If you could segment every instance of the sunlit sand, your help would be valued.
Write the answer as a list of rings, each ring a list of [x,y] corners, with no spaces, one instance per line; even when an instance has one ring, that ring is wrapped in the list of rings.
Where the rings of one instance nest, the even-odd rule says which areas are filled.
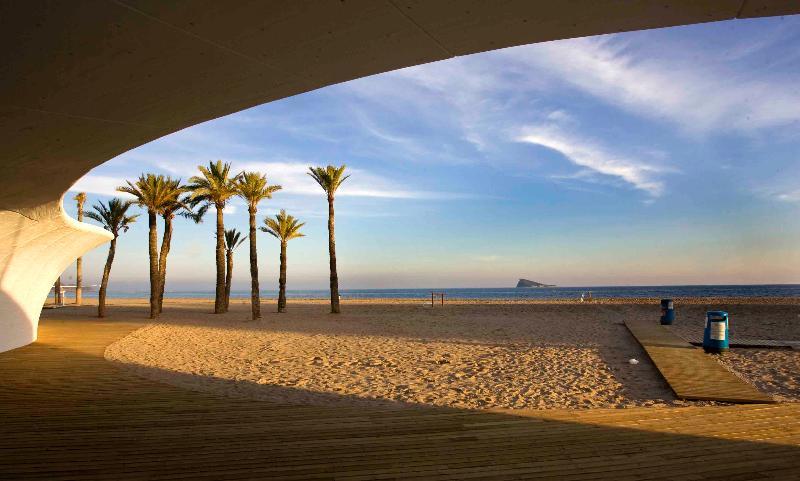
[[[659,318],[658,304],[652,300],[631,304],[597,302],[590,304],[545,302],[516,304],[477,302],[432,307],[422,301],[396,301],[344,302],[342,316],[331,316],[324,301],[290,301],[287,314],[274,314],[274,304],[265,304],[263,321],[249,321],[247,300],[233,300],[231,313],[214,316],[208,300],[169,300],[160,321],[139,330],[109,346],[105,356],[146,377],[191,389],[291,404],[366,405],[404,408],[426,405],[468,408],[552,409],[700,404],[678,401],[621,321],[627,318]],[[800,400],[800,351],[735,349],[720,361],[753,384],[783,401]],[[725,306],[734,320],[734,332],[750,337],[800,340],[800,332],[792,325],[800,300],[759,300]],[[702,329],[703,299],[680,307],[678,323],[682,329]],[[115,318],[143,316],[145,300],[113,300],[111,311]]]

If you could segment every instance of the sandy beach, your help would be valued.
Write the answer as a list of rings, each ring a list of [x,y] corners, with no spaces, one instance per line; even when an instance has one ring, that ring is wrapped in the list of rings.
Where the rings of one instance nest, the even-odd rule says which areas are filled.
[[[162,318],[109,346],[105,357],[145,377],[194,390],[293,404],[360,405],[404,408],[422,405],[480,409],[490,408],[531,409],[690,405],[701,403],[678,401],[622,322],[630,318],[659,318],[658,300],[600,301],[589,304],[557,301],[517,302],[491,301],[453,302],[431,308],[430,302],[402,300],[346,301],[341,316],[331,316],[324,301],[290,301],[288,313],[276,315],[273,303],[265,303],[263,320],[249,321],[249,306],[245,300],[233,300],[229,314],[212,315],[210,301],[191,299],[167,300]],[[713,307],[730,311],[733,337],[800,340],[800,301],[796,299],[761,299],[743,300],[698,299],[678,304],[677,330],[702,330],[704,312]],[[718,360],[743,378],[782,401],[800,401],[800,352],[791,350],[734,349]],[[144,300],[116,299],[111,302],[111,319],[140,318],[145,315]]]

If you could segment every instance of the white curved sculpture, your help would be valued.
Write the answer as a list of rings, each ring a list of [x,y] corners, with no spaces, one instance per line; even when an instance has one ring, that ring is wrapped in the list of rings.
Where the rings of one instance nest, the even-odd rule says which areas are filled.
[[[67,216],[59,200],[35,209],[27,209],[19,212],[0,210],[0,309],[0,352],[22,346],[36,340],[39,315],[53,282],[76,258],[85,252],[111,239],[111,234],[96,226],[78,222]]]
[[[111,2],[62,2],[29,0],[0,2],[0,200],[0,352],[35,341],[40,310],[54,280],[75,258],[110,238],[103,230],[67,218],[59,199],[70,186],[92,168],[128,150],[188,126],[260,104],[367,75],[471,53],[557,39],[729,19],[800,13],[800,2],[786,0],[576,0],[565,2],[450,0],[333,1],[287,0],[235,2],[150,2],[122,0]]]

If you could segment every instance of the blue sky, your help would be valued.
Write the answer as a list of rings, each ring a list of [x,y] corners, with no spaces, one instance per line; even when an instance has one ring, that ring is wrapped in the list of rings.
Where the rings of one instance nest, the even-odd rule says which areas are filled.
[[[800,16],[708,24],[551,42],[461,57],[364,78],[274,102],[191,127],[125,153],[88,173],[73,189],[89,192],[89,203],[114,195],[114,187],[142,172],[159,172],[188,179],[199,165],[218,158],[232,163],[235,170],[259,170],[285,189],[260,206],[260,216],[283,208],[306,222],[305,237],[289,244],[289,289],[325,288],[327,284],[326,201],[321,191],[305,173],[309,165],[347,164],[352,174],[337,196],[337,244],[341,282],[344,288],[513,286],[519,276],[561,285],[748,283],[800,283]],[[168,289],[212,289],[214,273],[214,218],[210,215],[201,226],[178,221],[170,262]],[[146,221],[122,236],[111,279],[121,289],[147,285]],[[263,287],[276,287],[278,244],[263,233],[258,240]],[[104,245],[86,256],[87,282],[96,283],[107,249]],[[246,230],[247,209],[236,199],[226,215],[226,226]],[[234,288],[248,288],[246,245],[236,254]],[[69,214],[76,212],[70,194],[64,204]]]

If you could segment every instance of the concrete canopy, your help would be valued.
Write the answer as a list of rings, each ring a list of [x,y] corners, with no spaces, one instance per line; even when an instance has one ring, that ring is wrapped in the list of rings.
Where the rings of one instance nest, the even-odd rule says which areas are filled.
[[[793,0],[505,0],[238,0],[222,2],[217,0],[89,0],[80,2],[13,0],[0,3],[0,116],[2,183],[0,202],[0,352],[35,341],[40,309],[54,280],[76,257],[109,239],[109,233],[66,217],[60,199],[70,186],[92,168],[125,151],[188,126],[263,103],[367,75],[471,53],[536,42],[607,33],[731,19],[800,13],[800,2]]]

